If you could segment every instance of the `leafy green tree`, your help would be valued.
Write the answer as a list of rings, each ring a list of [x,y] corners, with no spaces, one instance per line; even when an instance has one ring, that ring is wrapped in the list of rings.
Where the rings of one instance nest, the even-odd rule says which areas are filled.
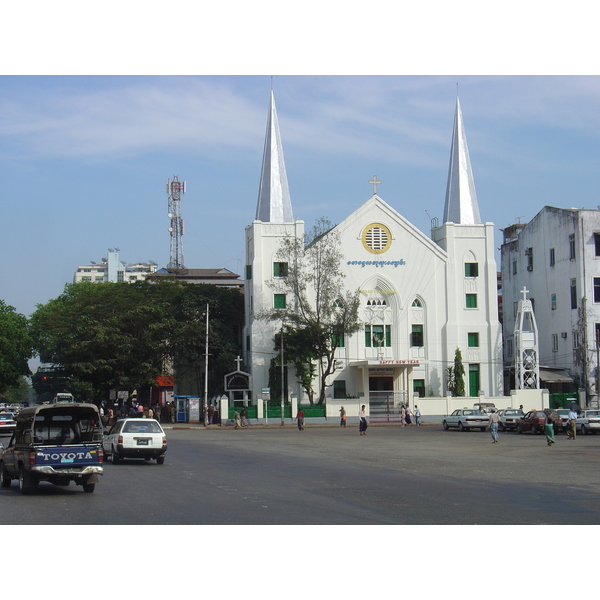
[[[105,397],[108,390],[113,389],[133,390],[151,384],[160,372],[167,353],[167,342],[171,324],[168,311],[171,288],[141,282],[135,284],[109,283],[98,284],[82,283],[67,285],[62,295],[44,305],[39,305],[31,318],[32,330],[38,352],[43,362],[50,362],[61,365],[76,382],[89,384],[94,393]]]
[[[465,379],[464,381],[465,371],[464,366],[462,362],[462,353],[458,347],[455,352],[454,367],[455,392],[455,396],[460,397],[465,396]]]
[[[284,265],[282,276],[272,280],[271,285],[276,292],[285,293],[290,299],[285,308],[270,310],[256,316],[264,319],[283,322],[286,330],[292,342],[285,356],[299,368],[304,390],[308,387],[307,376],[318,368],[319,386],[318,405],[324,401],[327,377],[335,371],[335,353],[345,336],[351,336],[363,327],[358,318],[359,292],[344,291],[343,282],[344,274],[341,268],[342,254],[340,248],[339,235],[326,219],[320,219],[309,234],[303,239],[291,236],[283,239],[275,259]],[[304,340],[304,345],[293,343],[295,336]]]
[[[8,305],[0,299],[0,393],[5,392],[8,388],[19,384],[22,377],[30,375],[28,361],[34,354],[32,341],[29,332],[28,322],[26,317],[16,312],[15,308]]]

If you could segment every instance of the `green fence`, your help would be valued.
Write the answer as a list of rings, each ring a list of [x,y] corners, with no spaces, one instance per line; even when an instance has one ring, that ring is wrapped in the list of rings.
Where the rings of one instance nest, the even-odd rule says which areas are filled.
[[[246,417],[248,418],[257,419],[257,406],[250,405],[246,407]],[[236,408],[241,418],[241,407],[229,407],[228,412],[228,418],[232,420]]]
[[[550,394],[549,400],[550,408],[556,409],[559,408],[568,408],[568,407],[572,401],[578,403],[578,399],[577,394],[572,392],[573,393],[560,393]]]
[[[297,408],[303,411],[305,418],[325,417],[326,412],[325,405],[304,405]],[[267,406],[267,418],[272,419],[281,418],[281,406]],[[250,419],[257,419],[257,406],[246,406],[246,416]],[[290,419],[296,415],[292,415],[290,404],[289,405],[284,406],[284,418]],[[241,416],[241,407],[229,407],[228,412],[228,418],[233,419],[234,412],[237,409]]]
[[[302,410],[304,414],[305,418],[321,417],[325,417],[326,412],[325,411],[325,405],[303,405],[298,407],[298,410]]]

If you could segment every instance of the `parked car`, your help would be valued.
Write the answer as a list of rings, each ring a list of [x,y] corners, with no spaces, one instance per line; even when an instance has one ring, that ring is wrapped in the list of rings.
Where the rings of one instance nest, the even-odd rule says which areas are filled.
[[[133,458],[156,459],[158,464],[163,464],[167,447],[167,437],[159,422],[155,419],[139,418],[126,418],[118,420],[104,436],[103,447],[106,454],[111,456],[113,464],[117,464],[124,458]]]
[[[451,414],[444,417],[443,424],[443,429],[447,430],[452,427],[457,427],[460,431],[464,431],[468,429],[478,428],[482,431],[486,430],[489,419],[488,415],[485,414],[479,410],[473,409],[456,409]]]
[[[576,422],[579,426],[582,434],[594,434],[600,431],[600,410],[583,410]]]
[[[0,413],[0,435],[8,435],[12,433],[16,428],[16,424],[13,413],[7,412],[3,413]]]
[[[473,405],[473,409],[479,410],[483,413],[488,415],[492,412],[496,410],[495,404],[494,403],[486,402],[482,402],[480,403],[476,403]]]
[[[518,419],[523,417],[525,415],[521,409],[507,408],[498,411],[499,417],[500,417],[499,428],[502,431],[512,430],[516,430],[517,424]]]
[[[529,412],[517,420],[517,432],[520,433],[530,431],[534,434],[543,433],[546,422],[546,415],[543,410],[534,410]],[[562,427],[563,422],[560,417],[558,420],[554,422],[554,429]]]

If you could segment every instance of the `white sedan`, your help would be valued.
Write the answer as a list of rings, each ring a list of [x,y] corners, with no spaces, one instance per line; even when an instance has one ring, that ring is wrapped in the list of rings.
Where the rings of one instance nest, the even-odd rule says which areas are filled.
[[[479,410],[473,409],[456,409],[451,414],[444,417],[443,422],[443,429],[447,430],[452,427],[455,427],[462,431],[469,429],[478,428],[482,431],[486,430],[490,417]]]
[[[103,436],[103,447],[105,454],[111,456],[114,465],[124,458],[133,458],[156,459],[158,464],[163,464],[167,447],[167,440],[166,435],[160,424],[155,419],[139,418],[126,418],[118,421],[113,425],[108,433]]]
[[[582,434],[594,433],[594,434],[600,430],[600,410],[584,410],[580,415],[576,422],[578,424],[580,424]]]

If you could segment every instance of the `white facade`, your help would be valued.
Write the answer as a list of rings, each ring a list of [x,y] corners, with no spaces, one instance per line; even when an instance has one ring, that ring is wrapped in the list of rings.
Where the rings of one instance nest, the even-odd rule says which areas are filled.
[[[586,390],[589,401],[596,393],[597,352],[596,343],[600,329],[600,210],[564,209],[546,206],[526,225],[519,224],[505,229],[501,257],[503,307],[504,357],[505,364],[509,369],[514,361],[515,346],[513,333],[517,303],[525,286],[532,303],[539,333],[539,368],[564,369],[569,373],[577,386]]]
[[[461,350],[466,373],[465,385],[469,396],[502,394],[502,353],[497,298],[497,274],[494,252],[493,224],[480,222],[479,214],[459,105],[457,101],[444,222],[440,227],[433,227],[431,238],[422,233],[375,193],[360,207],[335,227],[343,257],[344,285],[350,291],[360,290],[361,305],[359,314],[364,326],[363,330],[345,339],[336,357],[337,369],[328,382],[328,398],[369,398],[376,392],[393,392],[395,403],[409,401],[415,392],[425,395],[443,395],[447,392],[445,370],[453,365],[456,348]],[[246,338],[245,359],[253,379],[253,399],[259,398],[262,389],[269,387],[269,363],[277,351],[274,347],[274,336],[281,324],[256,320],[254,314],[274,307],[274,291],[268,284],[276,274],[276,254],[284,236],[303,236],[305,222],[292,219],[291,203],[287,209],[276,206],[269,211],[264,208],[267,201],[261,186],[256,220],[246,230]],[[267,135],[276,140],[277,169],[285,174],[280,138],[268,129]],[[288,391],[302,400],[302,391],[289,368]],[[272,203],[289,202],[289,194],[279,194],[269,197]],[[263,166],[271,164],[269,145],[265,144]],[[262,215],[275,215],[278,220],[265,222]],[[270,116],[275,109],[271,98]]]
[[[108,257],[104,259],[99,263],[92,263],[88,265],[82,265],[78,267],[74,275],[73,283],[88,282],[96,283],[109,282],[125,282],[129,283],[137,281],[142,281],[157,271],[157,265],[152,263],[140,263],[126,264],[119,260],[119,252],[114,250],[109,250]]]

